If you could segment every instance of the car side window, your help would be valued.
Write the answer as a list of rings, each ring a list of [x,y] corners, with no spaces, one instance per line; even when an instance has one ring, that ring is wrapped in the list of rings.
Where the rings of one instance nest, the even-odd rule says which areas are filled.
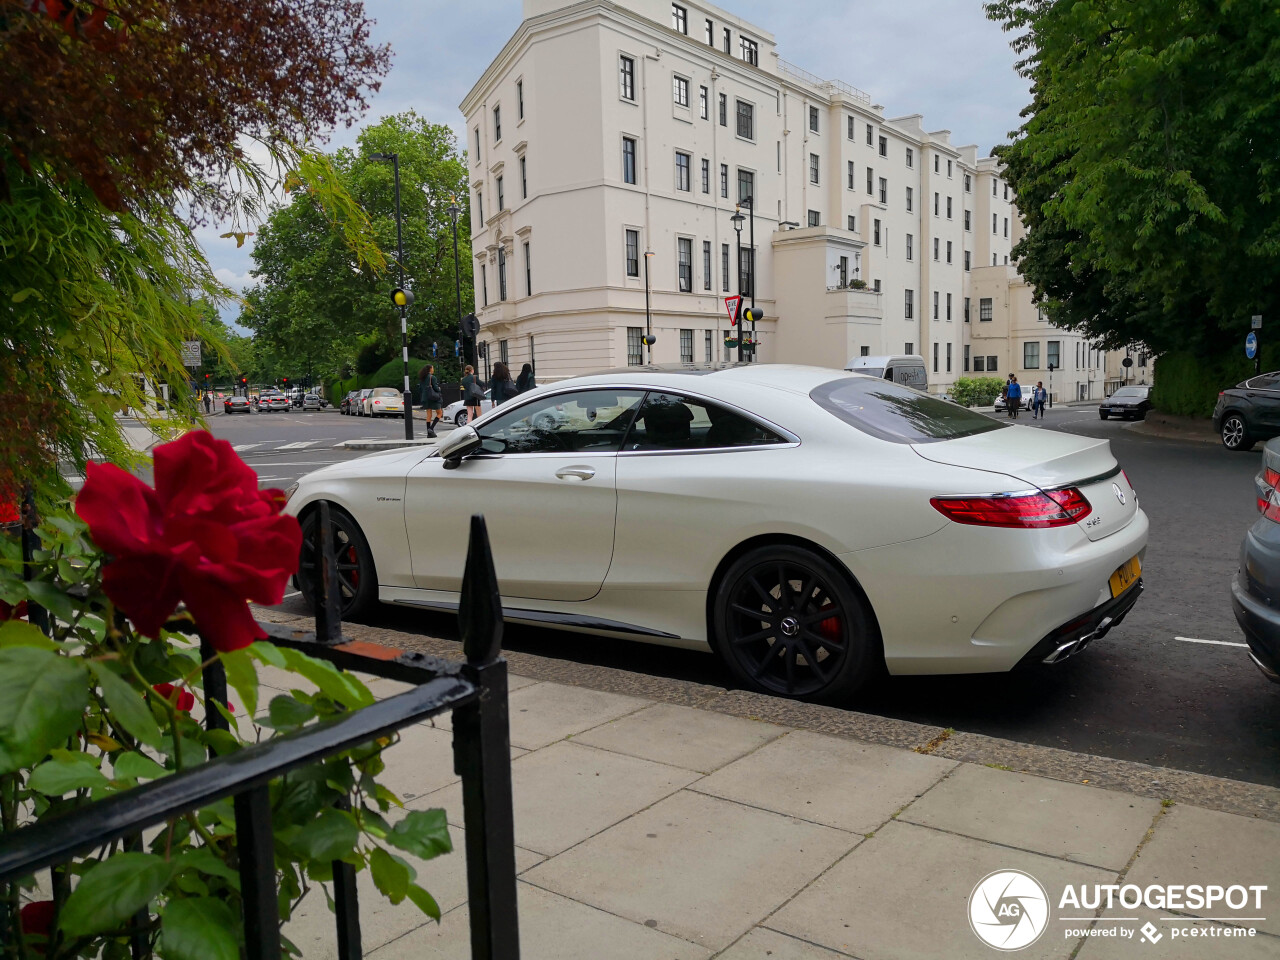
[[[526,403],[476,427],[482,441],[481,452],[491,454],[542,453],[617,453],[644,395],[643,391],[591,390],[543,397]]]
[[[741,415],[702,400],[673,394],[652,392],[647,396],[625,445],[627,451],[692,450],[749,447],[786,443],[784,439],[772,431]]]

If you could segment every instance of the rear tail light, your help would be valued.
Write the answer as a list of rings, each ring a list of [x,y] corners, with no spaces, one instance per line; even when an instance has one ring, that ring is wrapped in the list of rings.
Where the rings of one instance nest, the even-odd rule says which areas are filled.
[[[1014,496],[962,497],[933,498],[930,502],[935,509],[952,521],[963,524],[1009,528],[1034,529],[1067,526],[1081,521],[1091,513],[1091,505],[1078,489],[1069,487],[1061,489]]]
[[[1280,486],[1280,473],[1268,466],[1264,471],[1263,479],[1266,484],[1273,488]]]

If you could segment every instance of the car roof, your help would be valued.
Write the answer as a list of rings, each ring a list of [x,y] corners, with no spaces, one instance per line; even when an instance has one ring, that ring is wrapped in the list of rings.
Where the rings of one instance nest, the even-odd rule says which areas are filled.
[[[697,364],[632,366],[557,382],[557,388],[569,384],[588,386],[609,384],[621,386],[628,385],[687,389],[693,387],[690,376],[705,377],[708,381],[758,386],[806,394],[821,385],[834,380],[863,374],[831,368],[791,364],[756,363],[748,364],[712,364]]]

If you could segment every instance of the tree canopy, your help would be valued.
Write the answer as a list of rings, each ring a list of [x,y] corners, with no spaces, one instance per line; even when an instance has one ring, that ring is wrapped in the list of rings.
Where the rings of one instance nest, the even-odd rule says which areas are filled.
[[[1280,320],[1280,112],[1280,7],[1265,0],[1001,0],[985,5],[989,16],[1017,35],[1013,47],[1024,56],[1018,68],[1032,81],[1032,99],[1010,144],[997,148],[1029,231],[1013,253],[1053,321],[1110,347],[1141,341],[1157,352],[1191,350],[1210,355],[1237,348],[1255,313]]]

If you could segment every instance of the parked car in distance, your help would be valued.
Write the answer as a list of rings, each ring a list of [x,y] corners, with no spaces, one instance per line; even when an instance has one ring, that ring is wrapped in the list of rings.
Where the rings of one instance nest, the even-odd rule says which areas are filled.
[[[1280,488],[1280,439],[1273,439],[1264,446],[1262,468],[1255,478],[1256,504],[1261,515],[1246,534],[1241,546],[1239,568],[1232,582],[1232,602],[1234,613],[1248,643],[1250,658],[1268,679],[1280,683]]]
[[[1280,435],[1280,372],[1270,372],[1256,376],[1220,392],[1213,416],[1213,424],[1226,448],[1235,451],[1250,450],[1256,442],[1265,441]]]
[[[304,395],[302,399],[302,407],[304,411],[311,410],[320,410],[322,406],[321,398],[317,395],[308,393]]]
[[[371,389],[362,401],[365,415],[373,417],[384,416],[404,417],[404,407],[403,394],[392,386]]]
[[[924,391],[928,388],[925,359],[920,355],[883,355],[851,357],[845,369],[849,371],[887,380]]]
[[[223,402],[224,409],[224,413],[228,414],[235,413],[244,413],[249,414],[253,412],[253,408],[248,398],[240,396],[231,396],[225,398]]]
[[[342,399],[339,403],[339,409],[341,414],[346,415],[356,415],[355,404],[359,395],[359,391],[349,391]]]
[[[352,402],[352,406],[357,416],[365,416],[365,401],[372,392],[371,387],[358,391]]]
[[[442,415],[443,420],[452,422],[457,426],[465,426],[468,421],[467,407],[463,399],[445,406]],[[492,410],[494,405],[491,398],[491,391],[485,390],[484,399],[480,406],[482,415]]]
[[[1129,385],[1120,387],[1109,397],[1102,401],[1099,408],[1099,418],[1106,421],[1110,417],[1139,420],[1144,419],[1151,406],[1149,385]]]

